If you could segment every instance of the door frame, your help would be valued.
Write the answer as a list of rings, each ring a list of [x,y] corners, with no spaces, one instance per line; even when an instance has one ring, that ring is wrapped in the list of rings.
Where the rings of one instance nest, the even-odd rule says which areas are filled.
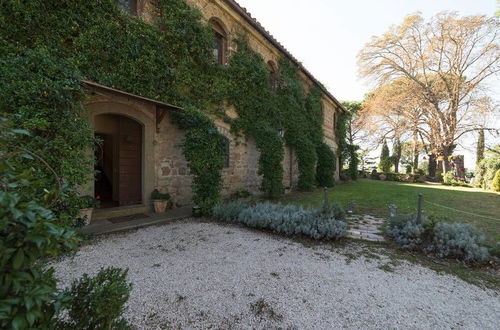
[[[89,110],[89,120],[92,127],[95,127],[95,117],[105,114],[125,116],[135,121],[142,126],[142,144],[141,148],[142,154],[141,160],[142,168],[141,192],[142,200],[142,204],[151,208],[151,201],[150,196],[155,186],[155,152],[154,148],[155,128],[155,106],[140,102],[136,102],[130,99],[121,100],[121,96],[110,96],[109,98],[98,100],[94,100],[85,104],[85,108]],[[94,196],[94,179],[92,179],[91,184],[86,190]]]

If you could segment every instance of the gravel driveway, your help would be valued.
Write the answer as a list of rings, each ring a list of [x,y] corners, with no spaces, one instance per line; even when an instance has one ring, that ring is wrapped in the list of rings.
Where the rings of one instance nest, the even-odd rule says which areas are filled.
[[[356,251],[356,246],[336,248],[326,245],[306,246],[298,242],[238,227],[204,223],[193,220],[187,220],[167,225],[103,237],[80,249],[76,256],[59,261],[53,265],[64,286],[85,272],[95,274],[103,266],[129,267],[129,280],[135,285],[124,315],[139,329],[200,328],[228,329],[271,328],[306,329],[359,328],[391,328],[498,329],[500,322],[500,299],[498,292],[481,289],[452,276],[441,275],[431,270],[405,262],[386,270],[389,260],[384,256],[352,258]]]

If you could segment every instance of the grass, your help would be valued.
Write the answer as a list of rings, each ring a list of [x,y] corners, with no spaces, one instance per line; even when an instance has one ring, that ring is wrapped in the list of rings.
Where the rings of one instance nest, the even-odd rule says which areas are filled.
[[[483,288],[487,288],[495,290],[500,290],[500,278],[497,266],[493,265],[480,267],[472,267],[456,260],[448,259],[438,259],[404,249],[392,242],[377,242],[357,241],[358,244],[363,245],[368,249],[389,257],[390,261],[379,266],[379,269],[389,272],[394,272],[394,268],[398,266],[403,260],[409,261],[410,263],[420,265],[440,273],[453,275],[469,283]],[[363,255],[367,252],[363,251],[360,255]]]
[[[417,198],[419,193],[424,194],[424,202],[423,213],[427,215],[433,215],[446,218],[450,221],[471,223],[483,230],[490,242],[500,242],[500,194],[479,189],[462,187],[447,186],[436,184],[417,184],[361,179],[356,182],[338,185],[328,191],[329,200],[340,203],[344,207],[351,201],[356,201],[356,213],[369,214],[374,216],[387,217],[389,203],[397,205],[399,212],[406,213],[416,212],[417,206]],[[280,202],[298,204],[305,206],[318,206],[323,199],[323,190],[319,189],[312,192],[305,192],[288,195],[280,199]],[[483,218],[460,212],[462,211],[493,218],[497,220]],[[452,210],[428,203],[429,202],[446,206],[460,211]]]

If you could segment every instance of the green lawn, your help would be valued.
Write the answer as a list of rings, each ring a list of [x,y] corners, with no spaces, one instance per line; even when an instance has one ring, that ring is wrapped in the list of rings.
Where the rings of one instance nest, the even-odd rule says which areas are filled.
[[[416,212],[417,206],[417,197],[420,192],[424,195],[424,214],[440,216],[445,216],[451,221],[472,223],[483,230],[490,241],[500,241],[500,194],[473,188],[453,187],[436,184],[413,184],[362,179],[357,182],[338,185],[328,191],[330,201],[338,202],[345,207],[350,200],[356,201],[357,208],[356,213],[363,213],[383,217],[387,216],[389,204],[396,204],[399,211],[405,213]],[[299,204],[306,206],[316,206],[322,201],[324,192],[320,189],[313,192],[292,194],[281,198],[281,202]],[[439,204],[455,209],[497,219],[497,220],[483,218],[429,204],[428,202]]]

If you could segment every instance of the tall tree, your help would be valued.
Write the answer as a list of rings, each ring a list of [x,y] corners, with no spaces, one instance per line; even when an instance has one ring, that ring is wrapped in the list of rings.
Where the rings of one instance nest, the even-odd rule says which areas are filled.
[[[381,86],[369,93],[365,101],[360,116],[360,123],[367,132],[369,137],[377,143],[385,138],[389,138],[394,141],[404,139],[411,139],[412,143],[413,163],[411,168],[418,169],[418,161],[422,146],[421,140],[429,141],[432,137],[430,125],[425,115],[424,107],[428,106],[427,102],[423,102],[418,96],[419,88],[413,81],[403,77]]]
[[[379,168],[382,172],[386,173],[390,171],[392,164],[392,162],[390,158],[390,152],[387,143],[388,142],[384,139],[382,146],[381,153],[379,161]]]
[[[478,131],[478,139],[476,151],[476,165],[480,163],[483,158],[484,160],[485,144],[485,133],[482,129]]]
[[[358,153],[359,147],[357,144],[359,139],[360,127],[358,124],[359,114],[362,105],[361,102],[353,101],[345,101],[341,103],[347,111],[347,113],[342,115],[338,124],[340,126],[338,132],[340,131],[339,142],[341,153],[340,157],[341,159],[341,166],[346,162],[348,162],[349,177],[353,180],[357,180],[358,173],[359,157]]]
[[[360,66],[360,71],[363,76],[373,78],[382,85],[401,77],[405,77],[413,81],[419,88],[419,97],[431,106],[423,108],[428,119],[432,124],[433,147],[444,159],[444,171],[449,170],[449,157],[456,148],[457,140],[464,134],[478,128],[471,125],[471,119],[474,115],[474,104],[487,80],[500,71],[499,21],[483,15],[460,17],[454,12],[442,12],[426,23],[420,13],[406,17],[402,24],[392,27],[383,36],[375,37],[363,48],[358,57]]]
[[[393,142],[393,146],[392,151],[393,149],[392,155],[392,159],[391,157],[394,167],[394,169],[395,173],[399,173],[399,164],[401,159],[402,151],[402,146],[399,137],[396,137]]]

